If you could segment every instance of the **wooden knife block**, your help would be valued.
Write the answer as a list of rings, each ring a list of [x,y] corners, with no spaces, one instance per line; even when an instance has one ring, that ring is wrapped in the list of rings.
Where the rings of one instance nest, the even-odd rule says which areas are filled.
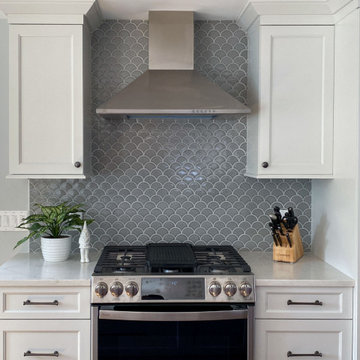
[[[286,236],[281,234],[279,230],[276,231],[280,237],[283,246],[277,246],[273,243],[273,260],[283,262],[294,263],[303,256],[304,253],[302,241],[298,225],[296,225],[292,231],[289,231],[290,241],[293,247],[290,247]],[[283,228],[284,235],[287,229]]]

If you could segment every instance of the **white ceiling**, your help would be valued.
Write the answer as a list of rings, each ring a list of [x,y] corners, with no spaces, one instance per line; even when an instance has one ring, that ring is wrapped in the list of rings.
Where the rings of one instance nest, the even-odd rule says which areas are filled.
[[[248,0],[120,0],[98,0],[99,5],[103,16],[106,19],[148,19],[148,10],[172,10],[195,11],[195,19],[234,20],[238,19]]]

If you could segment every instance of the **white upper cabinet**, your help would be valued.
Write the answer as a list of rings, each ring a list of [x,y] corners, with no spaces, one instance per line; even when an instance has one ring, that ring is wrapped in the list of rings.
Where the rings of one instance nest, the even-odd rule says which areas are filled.
[[[249,105],[253,111],[248,118],[248,147],[247,176],[259,178],[331,178],[333,159],[333,106],[334,84],[334,26],[261,26],[254,24],[249,30]]]
[[[10,157],[9,161],[10,177],[47,178],[83,178],[88,167],[86,129],[86,114],[83,108],[88,107],[88,94],[84,84],[87,68],[87,60],[82,48],[87,46],[87,39],[83,25],[11,25],[9,26],[10,36],[9,40],[10,76],[10,104],[9,108],[10,118]]]

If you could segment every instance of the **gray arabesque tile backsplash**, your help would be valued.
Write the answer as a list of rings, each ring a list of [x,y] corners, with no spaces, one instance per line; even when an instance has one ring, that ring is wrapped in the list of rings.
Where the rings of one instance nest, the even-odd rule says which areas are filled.
[[[95,116],[96,107],[128,84],[148,68],[148,24],[142,21],[106,21],[92,35],[92,87],[93,95],[92,148],[93,176],[86,180],[31,180],[30,185],[31,207],[35,203],[53,204],[67,200],[84,204],[88,215],[96,220],[90,226],[93,248],[100,249],[107,244],[141,244],[151,241],[189,241],[196,244],[233,244],[237,249],[260,250],[271,250],[272,240],[268,226],[268,215],[276,204],[282,207],[293,206],[299,218],[305,249],[310,250],[311,206],[311,184],[309,180],[255,180],[244,176],[246,161],[246,116],[235,116],[218,117],[213,120],[195,119],[152,119],[109,121]],[[246,101],[247,41],[245,34],[233,21],[200,21],[195,23],[195,68],[241,101]],[[31,251],[36,252],[40,250],[39,241],[34,239],[31,243]],[[77,236],[73,242],[73,251],[77,248]]]

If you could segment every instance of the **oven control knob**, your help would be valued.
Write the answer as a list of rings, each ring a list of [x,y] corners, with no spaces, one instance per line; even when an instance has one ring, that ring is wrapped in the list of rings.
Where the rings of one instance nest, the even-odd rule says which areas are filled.
[[[244,297],[248,297],[252,292],[252,288],[251,284],[246,281],[245,281],[241,283],[239,287],[240,294]]]
[[[108,287],[106,283],[104,282],[98,282],[95,288],[95,293],[98,297],[102,298],[106,295],[108,291]]]
[[[121,282],[117,281],[116,281],[112,283],[110,287],[110,291],[113,297],[119,297],[123,292],[123,286]]]
[[[221,286],[219,282],[215,281],[214,281],[210,283],[209,288],[209,292],[213,297],[217,297],[221,292]]]
[[[125,289],[126,294],[130,297],[132,297],[136,296],[139,290],[139,288],[136,282],[128,282],[130,283],[126,284]]]
[[[224,287],[224,291],[227,296],[230,297],[234,296],[237,290],[237,287],[235,283],[231,281],[230,281],[226,283]]]

